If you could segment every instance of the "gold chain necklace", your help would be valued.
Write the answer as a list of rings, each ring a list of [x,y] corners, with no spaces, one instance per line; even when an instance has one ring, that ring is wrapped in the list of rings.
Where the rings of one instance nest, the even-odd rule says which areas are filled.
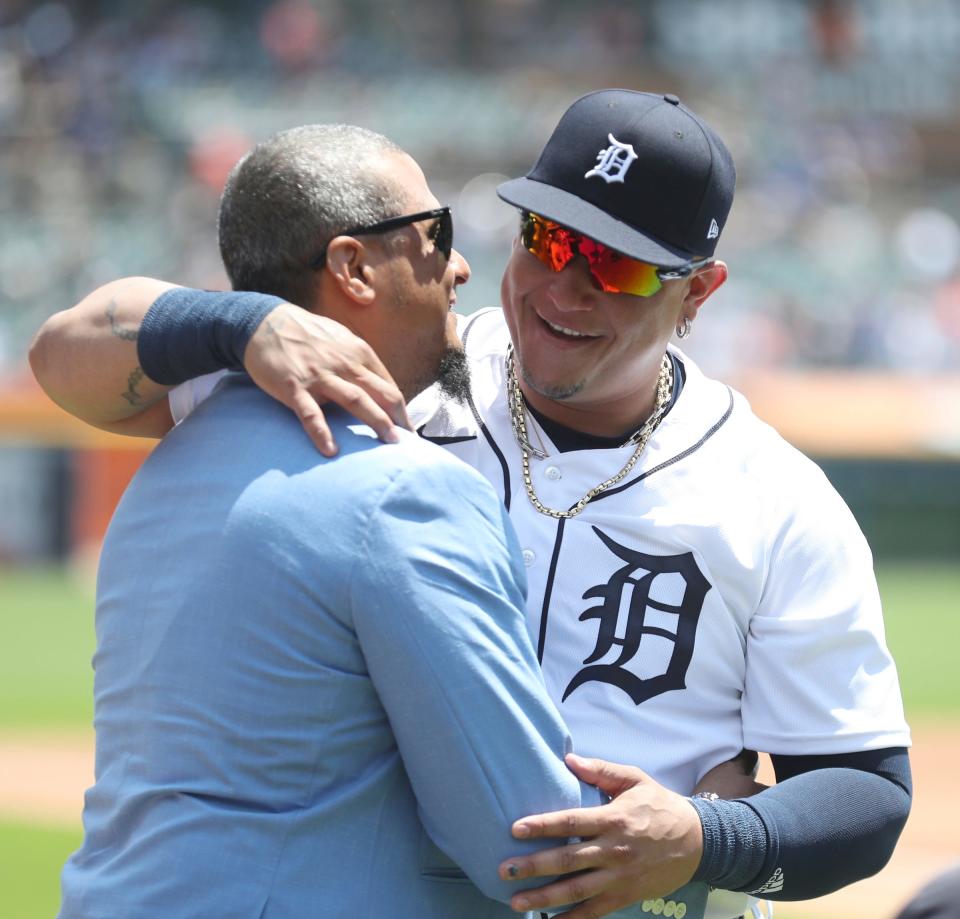
[[[506,357],[507,385],[507,403],[514,434],[521,451],[523,467],[523,481],[530,501],[539,513],[559,519],[571,518],[579,514],[591,500],[626,477],[637,463],[650,437],[662,419],[670,402],[673,386],[672,362],[667,354],[664,355],[658,377],[654,410],[644,424],[620,446],[636,445],[634,452],[620,471],[591,489],[574,505],[568,511],[561,511],[545,506],[536,495],[530,472],[530,455],[545,459],[547,454],[534,448],[530,443],[526,425],[526,411],[516,372],[513,347],[509,345]]]

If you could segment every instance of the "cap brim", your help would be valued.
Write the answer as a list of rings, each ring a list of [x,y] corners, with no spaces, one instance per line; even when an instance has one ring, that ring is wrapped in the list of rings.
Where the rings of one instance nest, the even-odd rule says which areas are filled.
[[[497,193],[501,199],[513,205],[562,224],[631,257],[664,267],[679,268],[695,259],[696,255],[670,246],[640,232],[579,197],[554,186],[524,177],[511,180],[498,186]]]

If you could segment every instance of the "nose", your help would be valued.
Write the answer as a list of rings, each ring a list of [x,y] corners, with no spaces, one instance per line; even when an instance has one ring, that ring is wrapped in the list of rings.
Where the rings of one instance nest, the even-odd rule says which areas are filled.
[[[469,264],[463,255],[457,249],[451,249],[450,265],[454,273],[454,287],[465,283],[470,279],[471,271]]]
[[[595,308],[598,286],[591,275],[587,261],[583,256],[577,255],[561,271],[552,273],[548,286],[549,294],[556,308],[561,311],[585,311]]]

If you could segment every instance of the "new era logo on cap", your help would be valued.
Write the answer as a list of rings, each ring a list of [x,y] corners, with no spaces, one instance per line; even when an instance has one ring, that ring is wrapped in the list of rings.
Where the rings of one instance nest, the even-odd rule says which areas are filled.
[[[735,180],[733,161],[723,141],[705,122],[681,104],[677,97],[614,89],[592,93],[574,102],[561,119],[528,176],[501,184],[497,192],[505,201],[572,228],[627,255],[668,268],[681,268],[698,259],[712,256],[732,202]]]

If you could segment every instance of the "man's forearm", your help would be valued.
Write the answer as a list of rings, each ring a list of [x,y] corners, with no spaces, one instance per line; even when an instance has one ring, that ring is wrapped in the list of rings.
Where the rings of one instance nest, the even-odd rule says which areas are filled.
[[[75,306],[48,318],[37,334],[30,348],[30,363],[37,380],[52,400],[72,414],[89,423],[111,429],[121,429],[125,421],[145,412],[167,394],[170,387],[151,380],[141,368],[137,350],[137,341],[143,318],[156,298],[175,285],[148,278],[130,278],[103,285]]]
[[[103,286],[72,309],[51,317],[40,330],[31,349],[30,361],[37,379],[55,402],[82,420],[115,432],[161,437],[173,423],[165,397],[172,386],[219,369],[241,369],[246,344],[265,316],[284,302],[279,298],[259,293],[221,292],[193,290],[146,278],[133,278]]]
[[[743,801],[692,801],[700,815],[704,831],[704,854],[695,877],[725,889],[742,890],[776,900],[797,900],[821,896],[878,872],[889,858],[909,813],[912,789],[907,751],[901,748],[817,757],[773,757],[779,784]]]
[[[256,384],[295,413],[320,452],[332,456],[337,449],[319,405],[328,400],[341,405],[390,443],[396,440],[394,425],[410,427],[402,395],[377,355],[368,344],[338,322],[261,292],[194,290],[147,278],[131,278],[105,285],[72,308],[52,316],[43,324],[31,347],[30,360],[35,376],[52,400],[83,421],[112,432],[161,438],[174,424],[166,395],[174,385],[222,369],[246,369]]]

